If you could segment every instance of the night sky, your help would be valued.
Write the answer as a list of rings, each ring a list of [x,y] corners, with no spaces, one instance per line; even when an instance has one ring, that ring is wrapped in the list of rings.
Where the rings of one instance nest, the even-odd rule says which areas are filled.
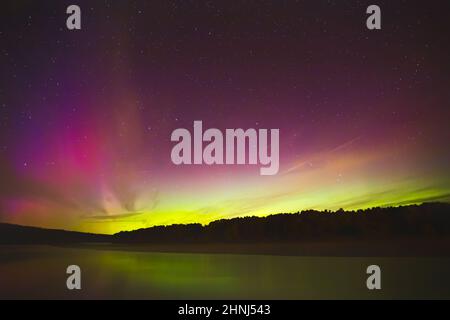
[[[0,4],[0,222],[105,233],[111,233],[163,224],[199,222],[206,223],[215,219],[298,211],[304,209],[351,209],[419,203],[426,201],[450,201],[449,147],[450,93],[449,1],[50,1],[17,1]],[[280,128],[280,171],[274,176],[259,176],[259,166],[210,166],[206,165],[176,166],[170,160],[172,131],[180,127],[192,130],[194,120],[202,120],[204,128]],[[82,30],[69,32],[66,27],[66,6],[77,3],[82,9]],[[376,3],[382,8],[382,30],[369,31],[366,27],[366,7]]]

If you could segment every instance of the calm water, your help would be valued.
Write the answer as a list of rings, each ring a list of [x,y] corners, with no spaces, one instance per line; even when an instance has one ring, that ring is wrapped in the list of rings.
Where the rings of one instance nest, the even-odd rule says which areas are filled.
[[[40,246],[0,246],[0,298],[114,298],[172,299],[252,299],[381,298],[450,298],[450,258],[388,258],[294,257],[254,255],[161,253],[114,251]],[[371,264],[378,264],[382,269],[382,290],[374,292],[366,289],[366,267]],[[72,264],[80,265],[82,272],[82,291],[70,291],[66,289],[66,267]]]

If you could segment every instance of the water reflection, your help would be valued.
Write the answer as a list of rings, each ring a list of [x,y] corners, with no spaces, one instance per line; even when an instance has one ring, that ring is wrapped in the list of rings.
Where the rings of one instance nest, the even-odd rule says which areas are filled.
[[[170,299],[266,299],[367,298],[450,298],[450,278],[446,273],[450,266],[450,258],[367,258],[317,257],[296,257],[252,255],[152,253],[85,249],[42,246],[2,246],[0,253],[0,275],[1,279],[0,298],[71,298]],[[379,264],[382,268],[382,290],[377,292],[367,290],[365,286],[366,277],[365,268],[370,264]],[[66,267],[72,264],[80,265],[82,272],[82,291],[70,291],[66,289]]]

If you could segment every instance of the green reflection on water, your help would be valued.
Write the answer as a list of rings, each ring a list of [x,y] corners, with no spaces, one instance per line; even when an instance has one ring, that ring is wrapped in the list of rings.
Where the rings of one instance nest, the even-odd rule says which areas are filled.
[[[394,258],[296,257],[254,255],[162,253],[116,251],[40,246],[2,246],[0,253],[0,273],[2,280],[0,291],[0,298],[118,298],[159,299],[305,299],[334,298],[340,299],[355,298],[450,298],[450,278],[447,273],[450,268],[450,258]],[[366,289],[366,267],[371,264],[378,264],[382,269],[382,291],[370,291]],[[66,267],[72,264],[80,265],[82,272],[82,291],[70,291],[66,289]]]

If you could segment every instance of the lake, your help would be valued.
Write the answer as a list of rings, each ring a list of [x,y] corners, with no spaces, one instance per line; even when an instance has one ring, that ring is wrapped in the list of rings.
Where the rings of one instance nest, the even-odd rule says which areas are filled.
[[[390,298],[450,298],[450,258],[319,257],[279,256],[264,255],[180,253],[157,253],[85,248],[78,248],[35,245],[37,246],[0,246],[0,298],[5,299],[15,298],[66,299],[131,299],[341,299],[360,298],[367,299]],[[372,264],[380,265],[382,272],[382,290],[373,291],[366,289],[366,267]],[[82,275],[81,290],[67,290],[66,285],[66,267],[73,264],[80,266]]]

